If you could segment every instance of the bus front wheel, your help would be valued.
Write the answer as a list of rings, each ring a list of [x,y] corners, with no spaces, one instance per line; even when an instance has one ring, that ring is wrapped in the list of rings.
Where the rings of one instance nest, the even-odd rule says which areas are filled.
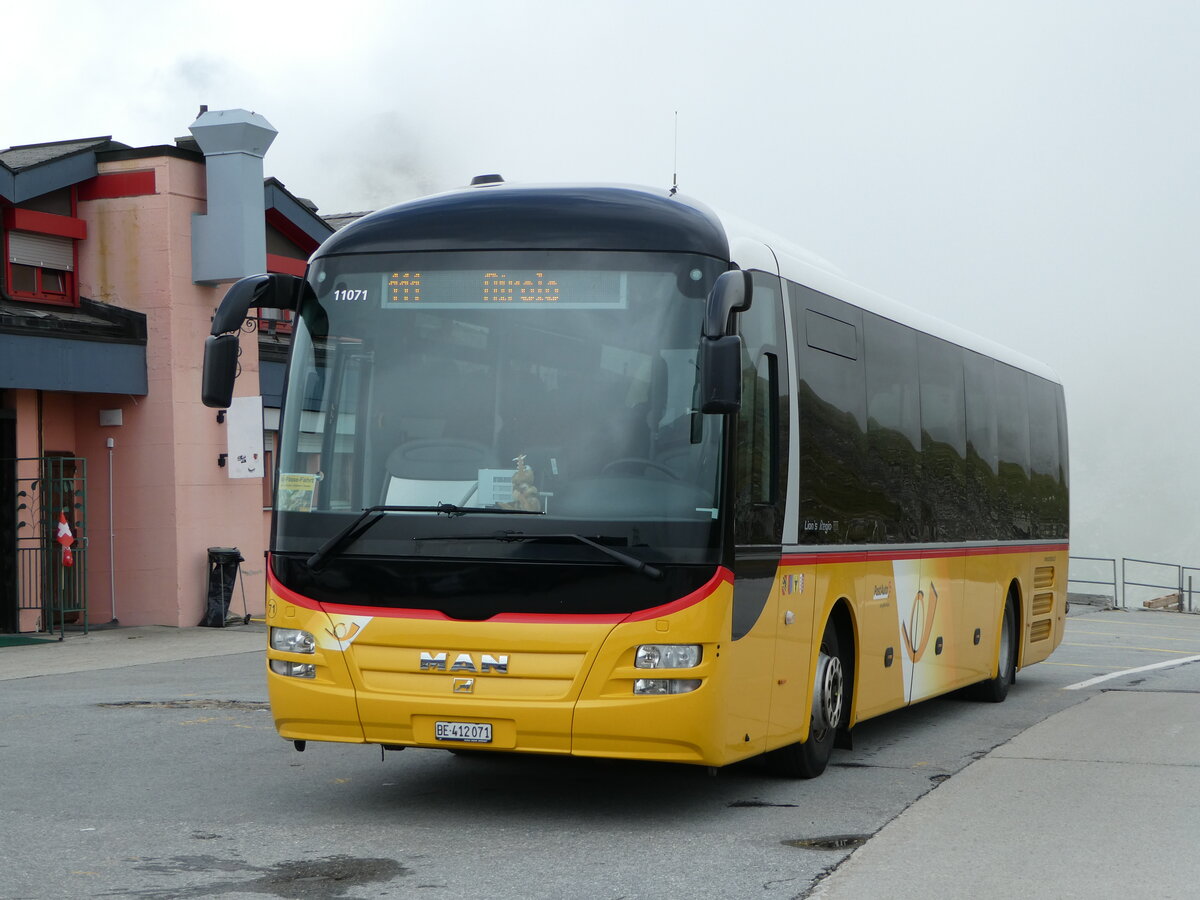
[[[819,776],[826,768],[832,753],[838,728],[844,723],[848,705],[847,670],[839,645],[838,634],[831,619],[826,625],[819,650],[816,674],[814,679],[809,736],[807,740],[780,748],[767,754],[768,765],[773,772],[789,777],[812,778]]]

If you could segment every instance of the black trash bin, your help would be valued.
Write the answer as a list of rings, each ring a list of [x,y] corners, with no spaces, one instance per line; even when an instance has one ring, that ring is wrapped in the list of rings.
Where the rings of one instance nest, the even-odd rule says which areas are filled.
[[[207,599],[205,613],[199,625],[206,627],[224,627],[227,622],[230,603],[240,564],[244,559],[237,548],[219,547],[208,547],[208,570]]]

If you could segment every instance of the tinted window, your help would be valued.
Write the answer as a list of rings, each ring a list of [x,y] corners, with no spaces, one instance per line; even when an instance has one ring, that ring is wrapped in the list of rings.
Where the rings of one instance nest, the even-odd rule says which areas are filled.
[[[1053,384],[1035,376],[1028,376],[1028,401],[1030,428],[1030,464],[1033,475],[1045,475],[1057,482],[1059,474],[1059,438],[1057,424],[1057,412]]]
[[[1064,392],[1061,386],[1058,386],[1056,392],[1056,401],[1059,431],[1060,461],[1062,469],[1061,480],[1064,487],[1069,487],[1069,452],[1068,429]]]
[[[864,316],[868,424],[869,476],[874,483],[880,484],[889,503],[890,513],[886,522],[886,537],[889,542],[912,542],[922,539],[922,506],[922,492],[919,387],[917,360],[917,333],[911,329],[867,312]]]
[[[926,495],[926,535],[935,540],[965,540],[968,534],[965,450],[966,444],[966,428],[963,350],[957,345],[923,334],[918,339],[919,357],[922,465]]]
[[[1057,385],[1030,374],[1028,378],[1031,477],[1030,482],[1033,537],[1052,538],[1064,537],[1067,518],[1067,499],[1064,469],[1061,457],[1060,430],[1058,422],[1058,400],[1061,390]]]
[[[1060,500],[1058,513],[1060,517],[1062,538],[1067,538],[1069,533],[1069,457],[1068,428],[1064,392],[1062,386],[1056,386],[1056,401],[1060,454]]]
[[[881,493],[867,484],[866,411],[860,310],[805,287],[788,282],[789,297],[795,311],[799,399],[799,541],[803,544],[839,544],[883,540],[880,508],[887,505]]]
[[[968,524],[966,540],[995,540],[999,532],[998,518],[995,511],[998,500],[998,448],[995,361],[972,351],[966,351],[964,358],[967,436],[966,460],[967,508]]]
[[[808,346],[853,360],[858,358],[858,344],[856,328],[849,323],[837,318],[810,309],[806,311],[805,324]]]
[[[996,363],[997,407],[998,467],[1001,495],[997,502],[999,539],[1019,539],[1032,537],[1029,477],[1030,472],[1027,374],[1003,363]]]
[[[796,314],[800,423],[800,543],[859,544],[1016,540],[1066,537],[1068,528],[1066,433],[1061,387],[1023,371],[789,282],[788,286]]]

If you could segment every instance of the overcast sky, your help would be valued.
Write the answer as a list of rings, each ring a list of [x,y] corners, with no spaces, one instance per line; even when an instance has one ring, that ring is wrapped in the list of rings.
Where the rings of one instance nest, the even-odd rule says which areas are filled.
[[[328,213],[370,209],[466,183],[475,173],[498,172],[511,181],[600,180],[668,186],[677,170],[681,191],[769,228],[831,260],[855,281],[1046,361],[1066,382],[1072,447],[1073,555],[1147,558],[1200,566],[1200,417],[1196,413],[1199,327],[1200,4],[1192,0],[888,0],[501,2],[154,2],[37,2],[6,10],[6,85],[0,103],[0,147],[107,134],[134,146],[166,143],[186,133],[200,106],[253,109],[279,130],[265,169]]]

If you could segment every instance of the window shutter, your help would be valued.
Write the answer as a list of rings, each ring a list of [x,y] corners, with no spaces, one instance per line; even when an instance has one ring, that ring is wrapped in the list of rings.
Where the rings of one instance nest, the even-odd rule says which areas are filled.
[[[73,240],[69,238],[18,231],[12,231],[8,233],[9,253],[9,261],[13,263],[66,271],[73,271],[74,265]]]

